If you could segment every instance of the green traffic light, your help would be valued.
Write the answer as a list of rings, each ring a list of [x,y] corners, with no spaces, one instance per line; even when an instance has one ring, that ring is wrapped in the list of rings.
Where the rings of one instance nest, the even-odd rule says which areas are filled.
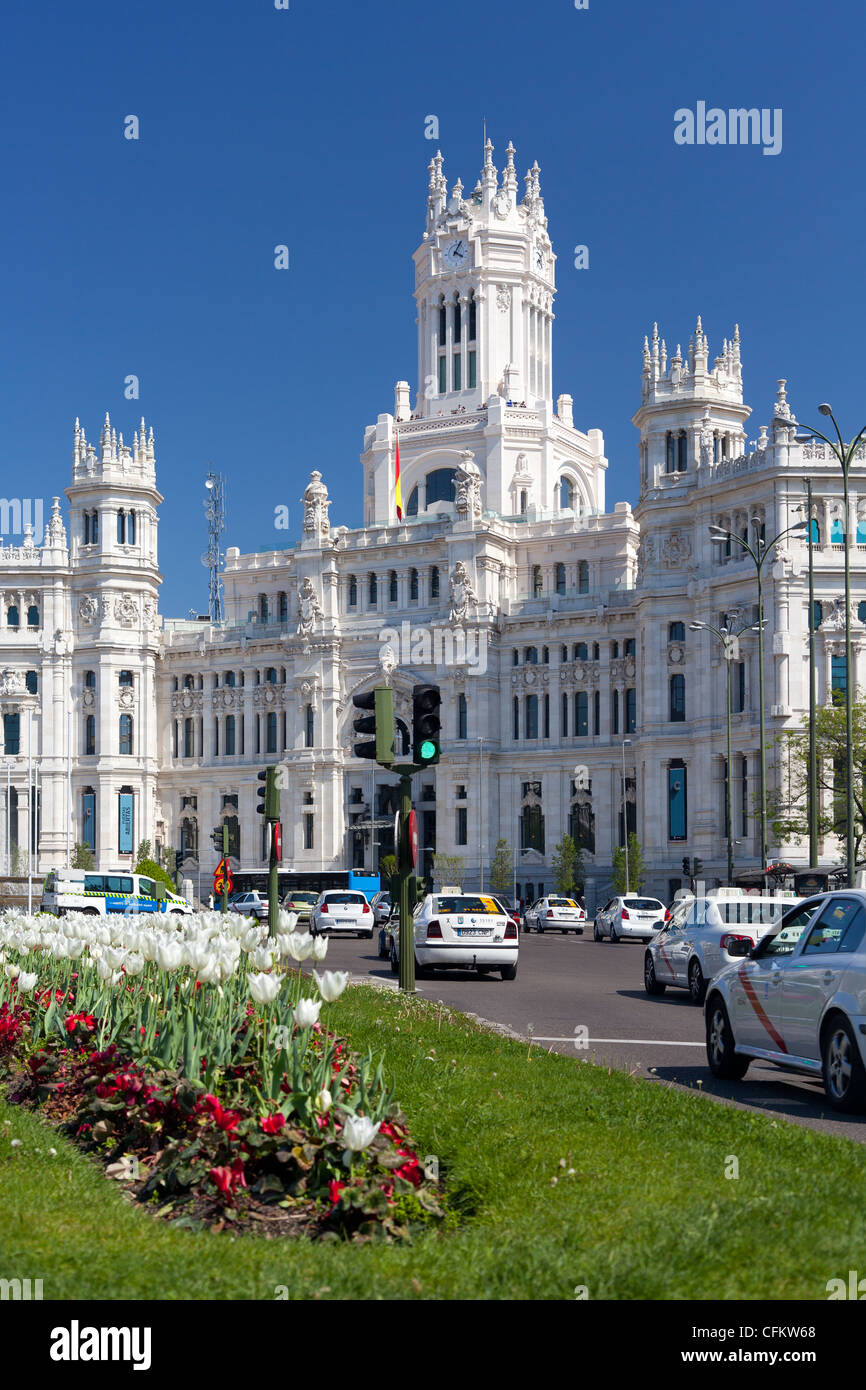
[[[436,744],[429,740],[424,740],[420,747],[420,758],[424,761],[432,760],[437,755],[437,748]]]

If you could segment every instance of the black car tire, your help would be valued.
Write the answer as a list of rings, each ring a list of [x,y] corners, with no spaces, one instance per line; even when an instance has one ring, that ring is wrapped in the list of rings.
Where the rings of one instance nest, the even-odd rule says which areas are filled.
[[[688,982],[689,996],[692,1003],[696,1005],[702,1005],[706,996],[707,984],[704,978],[699,962],[694,958],[688,968]]]
[[[598,921],[594,919],[593,926],[593,938],[597,943],[603,939],[603,934],[600,928]]]
[[[706,1049],[709,1068],[714,1076],[722,1080],[740,1080],[745,1076],[750,1064],[750,1059],[736,1053],[734,1049],[734,1038],[725,1004],[720,995],[714,994],[711,998],[706,1011]]]
[[[512,965],[507,965],[500,968],[501,977],[503,981],[512,981],[516,978],[517,972],[517,962]]]
[[[616,930],[615,924],[611,920],[610,927],[610,940],[612,944],[620,944],[620,938]]]
[[[384,934],[380,931],[378,953],[379,959],[386,959],[389,955],[389,948],[387,939]]]
[[[368,940],[372,940],[373,936],[373,928],[362,934],[364,938]]]
[[[659,996],[664,994],[666,989],[666,985],[658,980],[656,975],[654,963],[651,953],[645,952],[644,975],[644,982],[645,992],[651,996]]]
[[[392,975],[395,976],[399,975],[399,963],[395,946],[392,942],[390,953],[390,970]]]
[[[866,1106],[866,1075],[858,1046],[849,1021],[841,1014],[836,1013],[824,1029],[821,1048],[823,1077],[826,1096],[833,1108],[843,1112],[860,1111]]]

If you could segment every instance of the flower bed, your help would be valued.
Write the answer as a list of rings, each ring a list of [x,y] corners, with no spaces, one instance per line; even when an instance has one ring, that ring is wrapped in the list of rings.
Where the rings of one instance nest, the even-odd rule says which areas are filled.
[[[105,918],[12,914],[0,918],[0,1060],[11,1100],[33,1106],[106,1164],[106,1173],[169,1219],[193,1227],[204,1223],[278,1235],[301,1232],[316,1238],[406,1238],[413,1224],[446,1219],[441,1193],[411,1145],[404,1119],[373,1055],[359,1056],[321,1023],[320,1011],[339,997],[349,980],[346,972],[300,973],[301,961],[325,958],[328,941],[296,933],[294,914],[281,914],[277,936],[239,916],[205,913],[183,918]],[[319,998],[303,991],[313,983]]]

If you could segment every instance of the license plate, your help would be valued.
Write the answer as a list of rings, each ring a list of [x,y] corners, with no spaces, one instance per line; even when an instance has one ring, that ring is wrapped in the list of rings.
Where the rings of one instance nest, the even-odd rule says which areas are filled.
[[[462,937],[486,937],[490,934],[487,929],[479,928],[459,928],[456,933]]]

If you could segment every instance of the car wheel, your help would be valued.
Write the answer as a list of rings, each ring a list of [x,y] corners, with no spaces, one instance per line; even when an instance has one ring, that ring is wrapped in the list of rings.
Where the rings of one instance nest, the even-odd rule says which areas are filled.
[[[517,974],[517,963],[501,967],[500,971],[501,977],[503,981],[511,981],[515,979]]]
[[[699,963],[696,959],[691,962],[688,971],[688,985],[691,1002],[696,1005],[702,1005],[705,998],[707,986]]]
[[[866,1076],[856,1040],[847,1019],[837,1013],[825,1030],[822,1045],[823,1079],[828,1100],[833,1107],[841,1111],[858,1111],[866,1107]]]
[[[397,955],[396,948],[392,942],[390,953],[390,970],[392,975],[395,976],[399,975],[399,961]]]
[[[734,1049],[734,1038],[724,1002],[719,995],[715,993],[707,1009],[706,1022],[706,1047],[708,1063],[713,1075],[722,1080],[739,1080],[744,1077],[750,1064],[750,1059],[737,1054]]]
[[[389,953],[387,940],[382,932],[380,931],[378,951],[378,956],[380,960],[388,957]]]
[[[620,944],[620,938],[613,921],[610,922],[610,939],[612,944]]]
[[[598,921],[594,919],[593,926],[593,939],[597,942],[601,941],[604,938]]]
[[[560,929],[561,933],[567,935],[567,929]]]
[[[430,978],[432,972],[429,966],[423,965],[419,962],[416,955],[415,960],[415,973],[416,979],[425,979]]]
[[[373,929],[370,929],[361,935],[367,940],[372,940],[373,934]]]
[[[645,955],[644,972],[644,983],[646,993],[651,996],[659,996],[665,993],[666,985],[658,981],[655,970],[654,963],[651,953],[647,952]]]

